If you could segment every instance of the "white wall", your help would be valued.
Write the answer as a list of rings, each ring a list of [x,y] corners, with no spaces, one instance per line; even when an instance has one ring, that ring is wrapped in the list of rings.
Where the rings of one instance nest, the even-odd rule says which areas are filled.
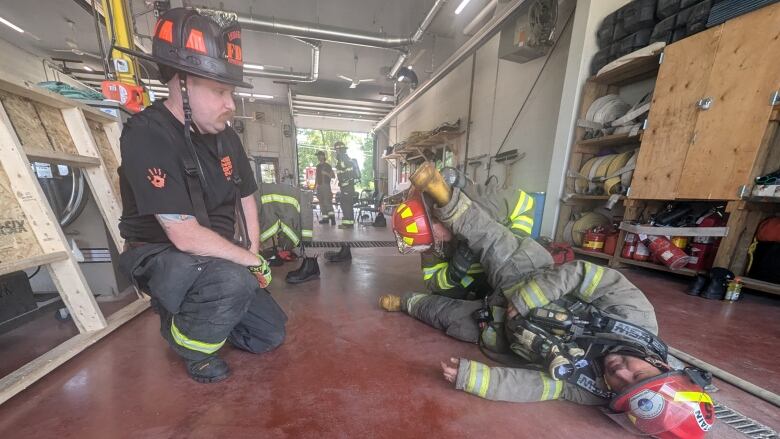
[[[73,85],[77,84],[66,76],[61,74],[55,76],[55,72],[51,68],[44,69],[42,62],[42,58],[21,48],[6,40],[0,39],[0,59],[4,60],[0,64],[0,78],[16,82],[26,82],[37,83],[47,80],[46,73],[48,73],[48,80],[59,80]]]
[[[284,105],[263,103],[258,101],[251,103],[246,100],[244,110],[249,117],[256,112],[263,112],[265,116],[263,121],[243,120],[245,128],[241,135],[244,147],[251,159],[257,156],[277,158],[279,162],[279,173],[280,179],[286,171],[296,175],[294,140],[294,133],[288,105]],[[241,114],[242,109],[240,100],[237,104],[237,114]],[[289,126],[289,137],[284,135],[285,124]]]

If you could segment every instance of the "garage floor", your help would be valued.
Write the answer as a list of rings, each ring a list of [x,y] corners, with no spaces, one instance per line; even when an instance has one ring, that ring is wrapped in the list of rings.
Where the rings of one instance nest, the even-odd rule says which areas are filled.
[[[381,312],[376,305],[378,295],[420,289],[419,258],[399,255],[394,248],[353,249],[352,263],[330,264],[320,260],[322,279],[295,286],[285,285],[284,274],[298,265],[293,263],[275,270],[272,292],[290,317],[286,344],[270,354],[255,356],[228,347],[222,350],[234,373],[225,383],[198,385],[188,378],[180,361],[159,336],[159,320],[153,312],[147,311],[0,407],[0,438],[133,438],[420,437],[621,438],[627,436],[595,409],[562,402],[519,404],[489,402],[452,389],[439,374],[438,362],[453,355],[484,360],[476,346],[456,341],[402,314]],[[658,311],[662,337],[672,345],[776,392],[780,391],[775,343],[780,337],[780,300],[749,295],[737,304],[708,301],[683,295],[686,281],[647,271],[625,270],[626,275],[645,291]],[[779,430],[778,409],[719,381],[715,399]],[[361,228],[352,233],[330,229],[315,231],[316,240],[392,240],[389,229]],[[23,340],[3,347],[2,362],[16,351],[28,349]],[[727,427],[714,437],[741,437]]]

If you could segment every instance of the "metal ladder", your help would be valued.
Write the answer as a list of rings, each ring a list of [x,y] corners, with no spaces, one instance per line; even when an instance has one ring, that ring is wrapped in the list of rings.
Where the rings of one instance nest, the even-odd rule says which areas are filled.
[[[724,405],[715,402],[714,408],[716,418],[746,436],[751,438],[760,439],[780,439],[780,434],[776,431]]]

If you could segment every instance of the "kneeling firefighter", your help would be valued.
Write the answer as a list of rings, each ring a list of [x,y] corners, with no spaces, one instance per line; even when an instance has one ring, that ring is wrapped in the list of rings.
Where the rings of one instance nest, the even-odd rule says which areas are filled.
[[[408,293],[402,297],[389,295],[380,298],[380,306],[389,311],[400,310],[461,340],[479,344],[485,354],[510,366],[491,367],[473,360],[451,358],[449,363],[441,362],[444,377],[458,389],[487,399],[518,402],[564,399],[578,403],[605,406],[604,411],[614,420],[631,431],[660,438],[703,438],[714,422],[714,404],[704,389],[710,377],[695,369],[675,370],[669,366],[667,347],[658,337],[654,309],[642,292],[617,271],[580,260],[554,267],[549,253],[532,239],[515,236],[458,188],[449,188],[433,166],[423,165],[411,179],[415,187],[431,195],[437,206],[430,209],[434,217],[478,254],[494,292],[482,302],[460,300],[434,295]]]
[[[479,262],[479,255],[473,252],[464,240],[453,238],[447,229],[439,222],[432,221],[428,206],[430,202],[424,202],[420,197],[427,196],[413,189],[409,195],[407,201],[399,205],[393,214],[393,229],[401,253],[420,253],[423,279],[428,292],[453,298],[471,300],[482,299],[492,291],[483,268]],[[514,234],[520,237],[531,236],[533,225],[534,197],[522,190],[500,190],[494,185],[476,185],[456,169],[447,167],[442,170],[445,181],[457,187],[471,199],[477,202],[498,221]]]

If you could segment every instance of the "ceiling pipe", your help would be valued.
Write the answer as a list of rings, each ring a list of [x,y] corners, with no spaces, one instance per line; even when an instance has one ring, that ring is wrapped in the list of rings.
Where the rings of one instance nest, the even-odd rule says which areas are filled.
[[[495,16],[471,38],[451,55],[428,80],[420,86],[403,101],[398,104],[394,109],[375,125],[374,132],[385,125],[392,119],[459,65],[464,60],[475,53],[478,48],[480,47],[500,30],[504,23],[510,19],[518,9],[526,0],[512,0],[499,14]]]
[[[464,28],[462,32],[465,35],[473,35],[478,28],[478,27],[489,15],[493,13],[498,3],[498,0],[491,0]]]
[[[411,37],[411,45],[415,44],[422,40],[425,32],[431,24],[438,13],[445,4],[447,0],[435,0],[431,8],[423,19],[415,32]],[[387,76],[390,79],[394,78],[408,57],[409,53],[407,49],[398,54],[399,56]]]
[[[223,16],[228,19],[235,19],[244,30],[269,33],[289,36],[312,40],[327,41],[339,43],[387,49],[396,49],[405,47],[411,44],[411,37],[403,37],[393,36],[382,33],[366,32],[337,27],[318,24],[279,19],[274,17],[253,16],[241,15],[230,12],[208,9],[198,9],[201,12]]]
[[[244,69],[244,75],[254,77],[259,77],[277,79],[303,83],[312,83],[318,81],[319,71],[319,66],[321,42],[294,37],[294,39],[303,43],[311,47],[311,68],[310,73],[287,72],[277,71]]]

